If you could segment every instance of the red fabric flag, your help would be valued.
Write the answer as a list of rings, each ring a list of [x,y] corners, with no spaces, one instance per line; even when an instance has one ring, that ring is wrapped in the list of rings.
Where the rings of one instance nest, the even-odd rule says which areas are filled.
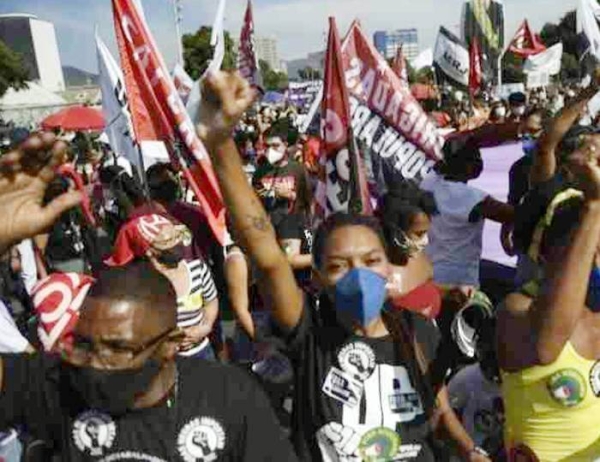
[[[536,34],[532,33],[527,20],[524,21],[517,31],[509,47],[509,51],[522,57],[526,57],[537,54],[545,50],[546,48],[541,42]]]
[[[221,194],[210,160],[203,145],[196,135],[194,126],[183,104],[142,14],[138,10],[133,0],[112,0],[114,22],[119,50],[136,136],[139,141],[163,141],[168,148],[171,162],[181,170],[199,202],[209,224],[218,241],[223,244],[225,236],[225,211]]]
[[[403,84],[407,86],[409,85],[407,64],[404,55],[402,46],[400,46],[397,51],[393,64],[392,69],[400,79]]]
[[[481,58],[481,52],[477,38],[478,37],[474,37],[470,45],[469,56],[470,56],[469,79],[469,89],[472,96],[476,95],[480,92],[483,81],[483,74]]]
[[[322,120],[324,120],[323,147],[327,173],[325,214],[339,211],[368,214],[372,213],[370,198],[365,177],[363,163],[357,149],[352,130],[348,91],[346,86],[340,38],[334,18],[330,16],[329,21],[330,26],[324,73],[324,90],[322,106]]]
[[[246,12],[244,17],[244,21],[240,36],[238,53],[237,66],[238,70],[243,77],[249,81],[252,86],[261,86],[260,72],[256,55],[255,48],[254,29],[253,12],[251,0],[248,0]]]

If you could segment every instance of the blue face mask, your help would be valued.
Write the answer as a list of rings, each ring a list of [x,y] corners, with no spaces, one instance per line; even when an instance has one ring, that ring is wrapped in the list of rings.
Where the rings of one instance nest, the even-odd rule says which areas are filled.
[[[522,148],[524,152],[527,157],[533,157],[533,156],[537,150],[538,144],[538,140],[530,136],[527,136],[523,138],[522,144]]]
[[[387,290],[386,288],[387,280],[378,274],[370,270],[361,268],[351,270],[341,279],[337,283],[335,287],[335,306],[338,319],[344,326],[350,328],[355,322],[365,327],[372,323],[381,313],[386,298]]]
[[[595,265],[590,274],[587,297],[586,302],[587,307],[594,313],[600,313],[600,268]]]

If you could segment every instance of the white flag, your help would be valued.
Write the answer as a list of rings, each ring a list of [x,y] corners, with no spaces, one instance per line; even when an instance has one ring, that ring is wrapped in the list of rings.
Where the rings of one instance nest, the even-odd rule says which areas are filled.
[[[437,39],[434,52],[434,62],[443,72],[447,76],[455,82],[463,86],[469,86],[469,52],[464,43],[453,34],[445,28],[441,26]]]
[[[143,166],[141,160],[139,147],[137,143],[130,113],[123,74],[119,66],[102,40],[96,32],[96,39],[99,75],[99,79],[102,95],[102,106],[104,117],[106,121],[105,133],[114,152],[118,155],[124,156],[138,171],[140,178],[144,178]]]
[[[529,57],[524,64],[524,72],[531,74],[540,74],[555,75],[559,73],[561,69],[561,63],[563,51],[563,43],[559,43],[538,54]]]
[[[584,34],[588,42],[588,51],[597,58],[600,59],[600,29],[598,21],[600,18],[600,6],[596,0],[580,0],[576,15],[577,17],[577,34]]]
[[[213,58],[210,62],[208,67],[200,79],[194,83],[186,103],[186,109],[193,123],[198,120],[198,112],[201,100],[201,85],[202,81],[210,72],[214,72],[220,69],[224,60],[225,50],[224,20],[225,16],[226,0],[220,0],[212,30],[211,44],[214,48]]]

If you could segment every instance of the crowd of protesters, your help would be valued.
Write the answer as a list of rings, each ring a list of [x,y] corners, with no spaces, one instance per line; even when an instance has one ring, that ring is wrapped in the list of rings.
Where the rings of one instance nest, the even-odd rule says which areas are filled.
[[[205,79],[198,133],[209,152],[224,200],[230,237],[223,246],[214,238],[200,206],[194,202],[180,173],[170,163],[153,164],[142,175],[125,159],[83,133],[66,143],[61,135],[7,129],[0,164],[0,454],[3,460],[290,461],[592,461],[600,458],[600,345],[595,336],[600,328],[600,204],[599,127],[587,108],[600,82],[586,88],[514,93],[505,100],[485,96],[469,101],[457,92],[443,92],[439,100],[425,104],[447,135],[443,158],[420,185],[409,181],[385,185],[373,217],[342,213],[318,218],[314,197],[317,184],[324,179],[318,131],[298,132],[296,111],[285,105],[259,105],[254,90],[236,74],[217,72]],[[485,169],[481,148],[508,142],[522,144],[523,156],[505,173],[510,190],[506,202],[470,185]],[[516,271],[483,279],[482,232],[487,219],[502,224],[501,242],[507,253],[519,257]]]

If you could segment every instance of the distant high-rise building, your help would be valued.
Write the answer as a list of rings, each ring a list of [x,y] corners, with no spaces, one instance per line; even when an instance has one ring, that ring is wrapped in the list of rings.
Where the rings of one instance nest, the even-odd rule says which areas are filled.
[[[397,51],[400,46],[403,46],[403,51],[406,59],[410,61],[418,56],[419,52],[418,32],[417,29],[411,28],[413,29],[403,29],[392,31],[377,31],[374,35],[374,44],[378,51],[387,59],[395,57]]]
[[[277,39],[273,37],[263,37],[257,36],[255,43],[257,58],[259,61],[262,60],[267,62],[273,70],[280,71],[281,69],[281,61],[279,57],[277,45]]]
[[[278,52],[277,39],[274,37],[267,37],[255,36],[255,52],[258,60],[266,61],[273,70],[280,71],[285,71],[285,66],[283,66]],[[239,38],[232,37],[234,49],[237,53],[239,46]]]
[[[29,73],[29,80],[37,82],[43,87],[53,92],[65,91],[65,85],[54,26],[52,23],[38,19],[36,16],[28,14],[5,14],[0,16],[0,38],[9,48],[22,56],[24,65]]]

